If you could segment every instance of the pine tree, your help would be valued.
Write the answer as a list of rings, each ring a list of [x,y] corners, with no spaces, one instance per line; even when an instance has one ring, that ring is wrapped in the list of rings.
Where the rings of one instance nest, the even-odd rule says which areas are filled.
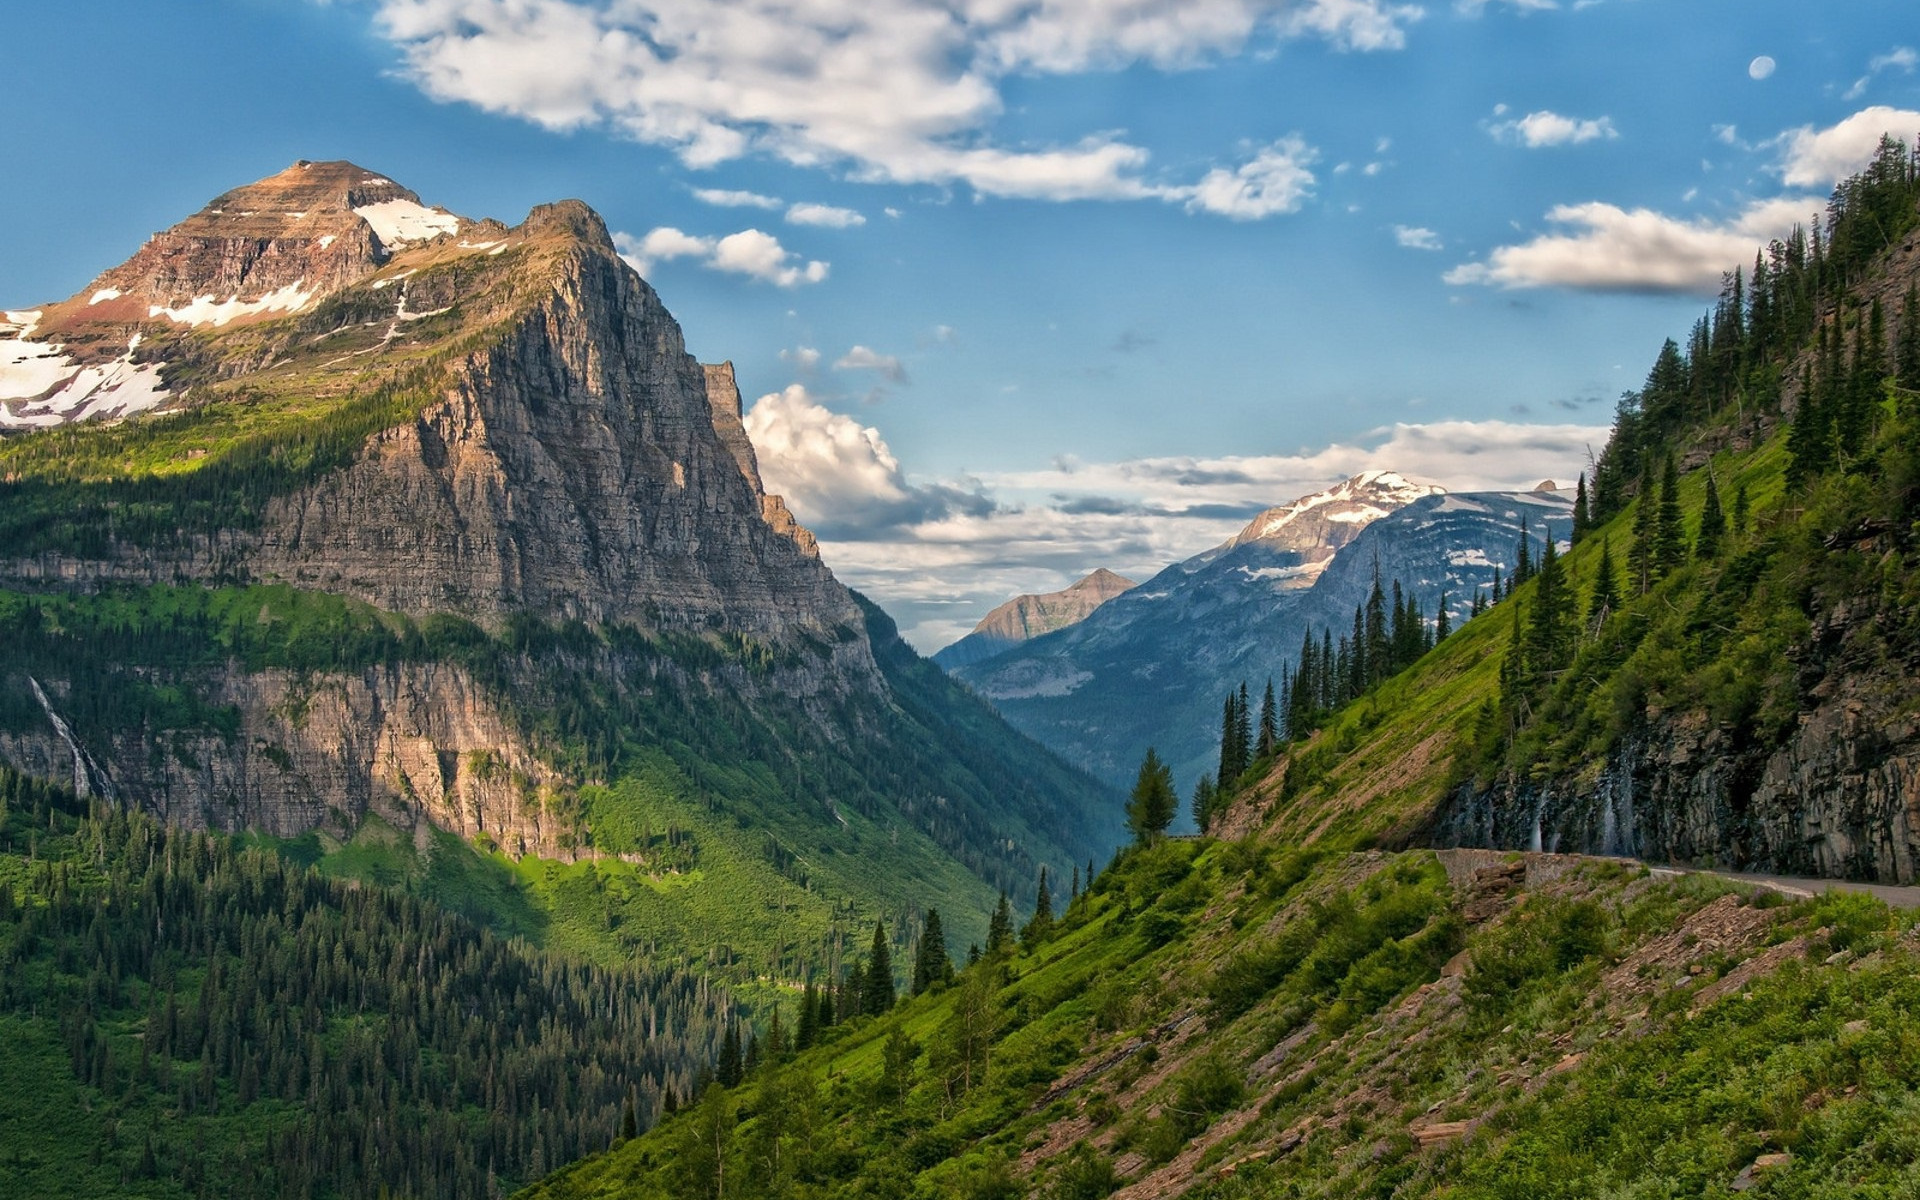
[[[1550,536],[1546,540],[1537,572],[1525,656],[1529,673],[1535,683],[1545,683],[1561,668],[1569,606],[1556,548]]]
[[[1051,934],[1054,920],[1046,866],[1042,865],[1040,871],[1034,913],[1022,932],[1022,944],[1030,949]]]
[[[1591,518],[1585,472],[1578,476],[1572,521],[1571,544],[1577,546],[1591,530]]]
[[[1611,552],[1611,539],[1603,540],[1602,549],[1596,569],[1596,577],[1587,608],[1586,622],[1589,628],[1596,628],[1621,605],[1616,586],[1616,571]]]
[[[951,981],[953,970],[946,946],[941,918],[937,910],[930,908],[926,912],[923,930],[915,962],[911,993],[917,997],[936,985],[943,985]]]
[[[801,998],[795,1036],[795,1051],[803,1051],[813,1046],[816,1040],[819,1026],[817,1009],[818,1007],[816,989],[810,981],[804,986]]]
[[[716,1077],[721,1086],[729,1088],[737,1087],[743,1078],[742,1047],[737,1023],[730,1021],[727,1026],[716,1071]]]
[[[1522,525],[1517,548],[1516,564],[1510,582],[1510,588],[1522,585],[1532,577],[1533,571],[1530,531],[1527,516],[1522,513]]]
[[[1665,459],[1660,483],[1657,507],[1655,553],[1657,569],[1663,574],[1684,564],[1688,555],[1688,549],[1680,504],[1677,469],[1672,455],[1668,454]]]
[[[1371,590],[1365,606],[1364,627],[1365,648],[1356,648],[1356,657],[1362,662],[1362,669],[1358,673],[1351,698],[1356,698],[1375,684],[1385,679],[1390,672],[1391,652],[1390,631],[1387,620],[1385,595],[1376,562]]]
[[[1234,735],[1236,743],[1236,760],[1242,773],[1251,765],[1253,756],[1253,721],[1247,684],[1243,681],[1239,687],[1235,709],[1235,722]]]
[[[1236,733],[1239,727],[1236,693],[1230,690],[1223,705],[1218,776],[1222,787],[1228,787],[1239,778],[1246,766],[1238,754],[1240,743]]]
[[[1006,892],[1002,889],[997,906],[991,919],[985,951],[988,956],[994,956],[1010,948],[1014,937],[1014,931],[1011,907]]]
[[[1637,594],[1644,594],[1650,590],[1656,578],[1657,564],[1657,504],[1650,462],[1644,462],[1637,493],[1627,565],[1631,588]]]
[[[1732,513],[1732,529],[1735,537],[1744,537],[1749,525],[1750,507],[1746,483],[1742,481],[1737,481]]]
[[[1217,804],[1217,788],[1212,778],[1203,772],[1196,780],[1191,800],[1191,805],[1197,828],[1203,833],[1209,832],[1215,814],[1214,810]]]
[[[1258,726],[1256,746],[1256,755],[1260,758],[1269,758],[1276,752],[1279,741],[1279,719],[1273,682],[1270,676],[1265,686]]]
[[[1149,748],[1144,756],[1127,808],[1128,826],[1137,842],[1144,843],[1160,838],[1176,814],[1177,798],[1173,784],[1171,768],[1161,761],[1155,749]]]
[[[872,945],[870,950],[859,1010],[868,1015],[881,1015],[893,1009],[897,996],[892,967],[890,946],[884,922],[876,922]]]
[[[1788,449],[1790,457],[1787,472],[1789,482],[1796,485],[1804,483],[1828,468],[1832,460],[1832,417],[1824,405],[1822,393],[1814,386],[1811,367],[1803,370],[1799,400],[1788,434]]]
[[[1451,633],[1450,615],[1448,611],[1448,594],[1443,590],[1438,597],[1434,627],[1434,640],[1436,644],[1446,639]]]
[[[1695,546],[1696,556],[1705,561],[1717,556],[1726,532],[1726,520],[1722,510],[1713,476],[1709,471],[1706,486],[1706,493]]]

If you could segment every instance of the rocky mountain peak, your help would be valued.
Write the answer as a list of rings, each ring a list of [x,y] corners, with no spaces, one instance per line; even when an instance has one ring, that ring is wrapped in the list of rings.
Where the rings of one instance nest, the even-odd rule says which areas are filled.
[[[154,236],[127,262],[100,275],[81,296],[88,312],[65,315],[92,321],[168,319],[183,324],[224,324],[237,318],[296,311],[368,274],[403,247],[458,233],[474,224],[448,211],[425,205],[417,194],[390,179],[348,162],[298,162],[274,175],[222,194],[200,211]]]
[[[1425,496],[1443,494],[1444,488],[1414,482],[1393,471],[1370,470],[1355,475],[1323,491],[1312,493],[1258,514],[1220,549],[1228,551],[1255,541],[1273,542],[1281,548],[1305,551],[1318,549],[1335,550],[1353,539],[1368,523]]]

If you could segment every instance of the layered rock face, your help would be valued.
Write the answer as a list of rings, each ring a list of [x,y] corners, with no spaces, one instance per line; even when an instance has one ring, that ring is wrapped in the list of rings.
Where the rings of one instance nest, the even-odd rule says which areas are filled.
[[[1137,585],[1133,581],[1101,567],[1059,592],[1021,595],[990,611],[967,636],[933,655],[934,661],[948,670],[986,660],[1022,642],[1078,623],[1108,601]]]
[[[316,828],[349,834],[371,812],[423,839],[430,824],[469,838],[487,838],[509,853],[572,859],[583,851],[576,833],[555,810],[555,796],[565,782],[529,748],[491,699],[457,666],[428,663],[374,667],[355,674],[303,675],[285,671],[209,673],[198,680],[207,699],[240,715],[241,735],[176,734],[156,762],[147,744],[148,730],[128,727],[112,740],[79,745],[61,736],[0,734],[0,756],[29,773],[72,782],[80,793],[130,800],[165,820],[194,827],[295,836]],[[47,701],[57,714],[61,697],[57,687]]]
[[[1595,777],[1456,790],[1436,814],[1432,835],[1437,844],[1604,854],[1761,872],[1909,884],[1920,877],[1920,724],[1897,684],[1856,676],[1806,714],[1783,744],[1769,749],[1745,743],[1731,730],[1709,726],[1696,718],[1656,717],[1619,745]]]
[[[341,465],[269,496],[253,519],[141,541],[106,523],[100,534],[29,554],[0,544],[0,587],[87,591],[114,584],[281,584],[353,598],[411,618],[450,613],[497,631],[516,618],[745,639],[767,648],[764,670],[723,669],[732,694],[776,707],[832,742],[859,735],[847,713],[889,703],[860,606],[820,560],[814,539],[762,485],[730,364],[703,366],[686,354],[680,329],[651,287],[620,259],[600,218],[577,201],[539,207],[513,229],[428,208],[411,191],[349,163],[307,163],[223,196],[64,303],[34,311],[35,335],[63,353],[144,336],[141,370],[166,383],[159,407],[307,405],[324,422],[373,386],[413,390],[415,414],[374,433]],[[44,678],[50,723],[0,740],[0,756],[63,777],[82,749],[95,760],[101,787],[179,822],[289,834],[316,827],[351,830],[367,812],[491,838],[508,849],[570,858],[576,843],[547,803],[562,781],[500,704],[455,664],[402,663],[327,675],[204,671],[190,682],[208,704],[237,713],[237,734],[175,733],[158,754],[152,729],[130,728],[75,748],[53,723],[73,702],[75,680]],[[581,675],[609,688],[645,687],[644,669],[611,660],[580,663]],[[21,407],[42,424],[65,419],[46,392]]]

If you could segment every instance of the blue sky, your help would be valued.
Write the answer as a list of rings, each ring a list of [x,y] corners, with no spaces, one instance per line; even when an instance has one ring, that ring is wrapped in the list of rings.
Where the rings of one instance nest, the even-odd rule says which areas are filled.
[[[891,607],[925,650],[944,644],[1005,594],[1055,587],[1098,565],[1139,575],[1222,540],[1253,510],[1378,465],[1460,488],[1526,484],[1578,470],[1619,392],[1638,383],[1663,336],[1682,336],[1723,269],[1812,211],[1885,128],[1920,135],[1920,22],[1909,0],[1812,5],[1756,0],[1500,0],[1404,4],[1375,0],[396,0],[201,0],[187,5],[71,0],[8,11],[0,300],[12,307],[64,296],[221,191],[304,158],[350,158],[459,213],[517,221],[533,203],[576,195],[598,208],[683,324],[697,356],[735,360],[769,479],[820,532],[835,570]]]

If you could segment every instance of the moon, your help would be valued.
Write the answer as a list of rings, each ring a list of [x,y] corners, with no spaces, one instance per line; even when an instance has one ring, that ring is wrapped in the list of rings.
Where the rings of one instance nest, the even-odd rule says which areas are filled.
[[[1767,79],[1774,73],[1777,64],[1773,58],[1764,54],[1753,59],[1748,66],[1748,75],[1754,80],[1758,81]]]

